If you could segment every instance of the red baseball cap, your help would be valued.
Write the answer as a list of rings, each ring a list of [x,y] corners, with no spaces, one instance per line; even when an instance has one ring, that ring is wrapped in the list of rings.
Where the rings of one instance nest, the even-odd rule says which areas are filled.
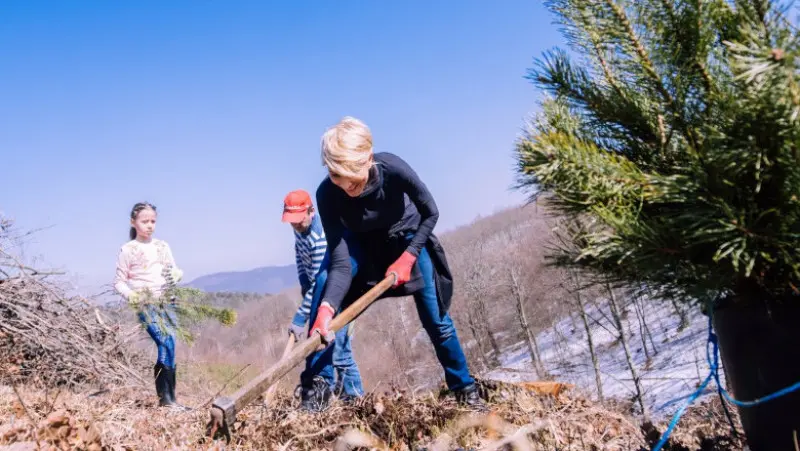
[[[308,209],[312,207],[312,202],[309,193],[304,190],[296,190],[287,194],[284,200],[284,208],[282,218],[282,222],[296,223],[302,221],[304,218]]]

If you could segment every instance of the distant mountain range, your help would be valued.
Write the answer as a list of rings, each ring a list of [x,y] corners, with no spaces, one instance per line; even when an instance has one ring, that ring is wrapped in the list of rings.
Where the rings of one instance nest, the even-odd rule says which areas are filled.
[[[264,294],[276,294],[294,286],[299,285],[296,267],[293,263],[289,265],[261,267],[246,271],[240,271],[222,272],[204,275],[189,282],[185,285],[208,292],[242,292]]]

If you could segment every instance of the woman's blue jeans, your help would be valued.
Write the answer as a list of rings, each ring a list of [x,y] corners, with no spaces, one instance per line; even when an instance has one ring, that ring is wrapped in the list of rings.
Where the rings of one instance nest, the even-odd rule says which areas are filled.
[[[422,272],[425,283],[424,288],[413,294],[419,318],[432,343],[438,359],[444,370],[446,384],[450,390],[459,390],[473,384],[474,380],[469,373],[467,361],[456,333],[455,327],[449,313],[443,316],[439,315],[439,306],[434,279],[434,266],[427,251],[424,247],[418,257],[416,263]],[[306,367],[301,376],[301,384],[309,388],[314,377],[318,374],[331,383],[333,376],[334,355],[338,340],[338,335],[334,344],[310,355],[306,361]],[[352,277],[357,275],[360,257],[357,251],[353,253],[353,244],[348,242],[351,252]],[[320,300],[315,298],[316,304],[312,303],[310,324],[314,323]],[[346,299],[342,304],[342,309],[356,299]],[[327,264],[324,260],[323,267]]]

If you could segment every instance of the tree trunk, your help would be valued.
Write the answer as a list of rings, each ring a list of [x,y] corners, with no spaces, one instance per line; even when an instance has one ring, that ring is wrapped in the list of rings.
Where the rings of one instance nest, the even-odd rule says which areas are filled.
[[[684,330],[689,324],[687,313],[676,301],[674,298],[671,298],[671,302],[675,311],[679,318],[680,322],[679,321],[678,331]]]
[[[647,342],[649,340],[653,355],[657,355],[658,351],[654,342],[652,334],[647,322],[647,318],[645,309],[645,305],[639,296],[634,296],[634,305],[636,309],[640,325],[640,333],[642,336],[642,342],[645,349],[648,361],[652,358],[647,351]]]
[[[575,293],[578,304],[580,316],[586,332],[587,340],[588,345],[595,375],[595,379],[599,401],[602,403],[604,401],[604,397],[602,387],[602,383],[599,360],[595,351],[591,330],[582,299],[579,292]]]
[[[529,330],[531,340],[532,340],[535,354],[536,353],[538,364],[540,368],[541,373],[540,377],[544,377],[546,374],[546,370],[544,366],[544,363],[542,359],[542,355],[538,344],[538,340],[535,333]]]
[[[643,320],[643,316],[640,311],[639,306],[635,298],[633,300],[634,307],[639,328],[640,337],[642,344],[647,364],[649,365],[651,358],[647,345],[647,339],[644,325]]]
[[[467,320],[468,326],[475,340],[478,347],[480,356],[485,370],[488,370],[490,367],[485,348],[480,336],[481,336],[479,329],[473,316],[470,312],[467,312]]]
[[[514,295],[516,303],[516,308],[521,329],[525,334],[526,342],[533,366],[538,377],[543,378],[543,368],[542,368],[535,336],[531,330],[529,325],[524,307],[525,292],[524,288],[519,282],[519,276],[515,268],[512,268],[510,272],[512,287],[512,291]]]
[[[491,329],[490,324],[488,311],[485,302],[482,297],[477,300],[481,317],[481,323],[483,327],[481,328],[489,339],[490,346],[494,352],[492,358],[492,362],[495,367],[500,367],[500,362],[501,350]]]
[[[614,320],[604,311],[603,306],[599,304],[595,301],[593,305],[600,315],[601,319],[605,320],[609,324],[616,330],[616,326]],[[604,326],[600,320],[595,320],[597,324],[604,328],[605,330],[611,334],[613,334],[613,331]]]
[[[501,364],[501,351],[498,343],[497,342],[496,338],[492,332],[490,327],[487,324],[485,327],[487,336],[488,335],[491,346],[493,350],[492,359],[495,365],[499,367]]]
[[[645,422],[649,421],[650,415],[644,400],[641,380],[631,355],[625,333],[623,324],[614,293],[609,284],[606,284],[606,288],[609,294],[609,305],[612,317],[620,335],[620,340],[626,359],[628,365],[631,372],[636,392],[636,396],[642,410],[642,414]]]
[[[652,350],[654,355],[657,355],[658,353],[653,337],[650,327],[648,326],[646,313],[645,308],[645,304],[638,298],[639,306],[640,310],[641,310],[643,326],[644,326],[644,331],[648,338],[650,342]]]
[[[601,328],[611,335],[614,335],[615,326],[611,326],[614,330],[611,329],[605,324],[598,319],[586,312],[587,319],[589,319],[591,323]],[[584,311],[586,311],[590,306],[597,310],[601,317],[601,318],[606,320],[610,324],[614,323],[604,314],[602,310],[602,306],[598,305],[595,301],[588,305],[584,302]]]

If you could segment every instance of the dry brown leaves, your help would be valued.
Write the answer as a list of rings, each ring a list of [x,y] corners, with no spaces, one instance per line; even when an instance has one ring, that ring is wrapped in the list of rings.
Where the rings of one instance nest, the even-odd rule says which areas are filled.
[[[298,412],[296,400],[281,396],[271,408],[251,408],[242,413],[233,428],[234,446],[249,449],[263,448],[288,450],[349,449],[364,448],[386,450],[419,450],[440,451],[456,449],[503,449],[511,445],[513,449],[548,450],[648,450],[655,443],[648,440],[636,420],[624,414],[624,409],[609,409],[568,391],[553,397],[521,385],[481,381],[482,396],[490,401],[491,412],[487,414],[468,412],[458,407],[452,399],[433,396],[411,398],[398,391],[381,394],[371,394],[353,405],[334,404],[328,411],[317,415]],[[741,443],[731,441],[725,421],[714,404],[691,409],[681,423],[684,430],[671,442],[673,450],[726,450],[741,449]],[[657,429],[663,431],[666,425],[660,423]]]
[[[64,392],[54,400],[53,394],[41,390],[17,388],[18,396],[13,388],[0,386],[0,445],[27,443],[35,444],[37,439],[44,449],[88,449],[88,444],[94,443],[97,450],[153,450],[198,448],[195,444],[202,436],[207,413],[203,410],[180,413],[157,407],[156,394],[136,388],[122,388],[100,393],[95,392],[79,393]]]
[[[491,412],[487,414],[469,412],[459,408],[451,398],[433,395],[413,398],[399,391],[369,395],[351,406],[336,402],[324,413],[314,414],[298,411],[298,401],[285,393],[278,393],[272,407],[252,406],[240,413],[232,429],[233,441],[227,446],[224,441],[208,442],[204,437],[209,410],[202,404],[208,399],[183,396],[179,387],[179,397],[184,404],[201,407],[189,412],[177,412],[157,407],[153,393],[131,388],[113,390],[99,395],[66,393],[54,398],[53,393],[30,389],[14,391],[11,387],[0,387],[0,445],[13,445],[34,450],[37,439],[44,449],[154,450],[173,449],[205,449],[338,450],[355,449],[444,451],[456,449],[585,450],[646,450],[652,448],[652,437],[648,440],[635,420],[618,411],[602,407],[568,391],[556,397],[540,394],[520,386],[483,381],[482,393],[490,402]],[[731,441],[721,412],[713,404],[689,409],[674,435],[672,450],[725,450],[742,449],[741,443]],[[665,424],[658,424],[658,430],[664,431]]]
[[[94,424],[85,420],[78,420],[62,411],[51,414],[37,425],[33,432],[34,438],[40,443],[45,442],[47,446],[40,446],[41,450],[84,449],[88,451],[102,451],[101,436]],[[0,435],[0,442],[15,442],[18,435],[25,441],[31,433],[30,428],[24,426],[10,427]],[[31,442],[22,441],[18,443],[32,445],[35,449],[37,441]]]

